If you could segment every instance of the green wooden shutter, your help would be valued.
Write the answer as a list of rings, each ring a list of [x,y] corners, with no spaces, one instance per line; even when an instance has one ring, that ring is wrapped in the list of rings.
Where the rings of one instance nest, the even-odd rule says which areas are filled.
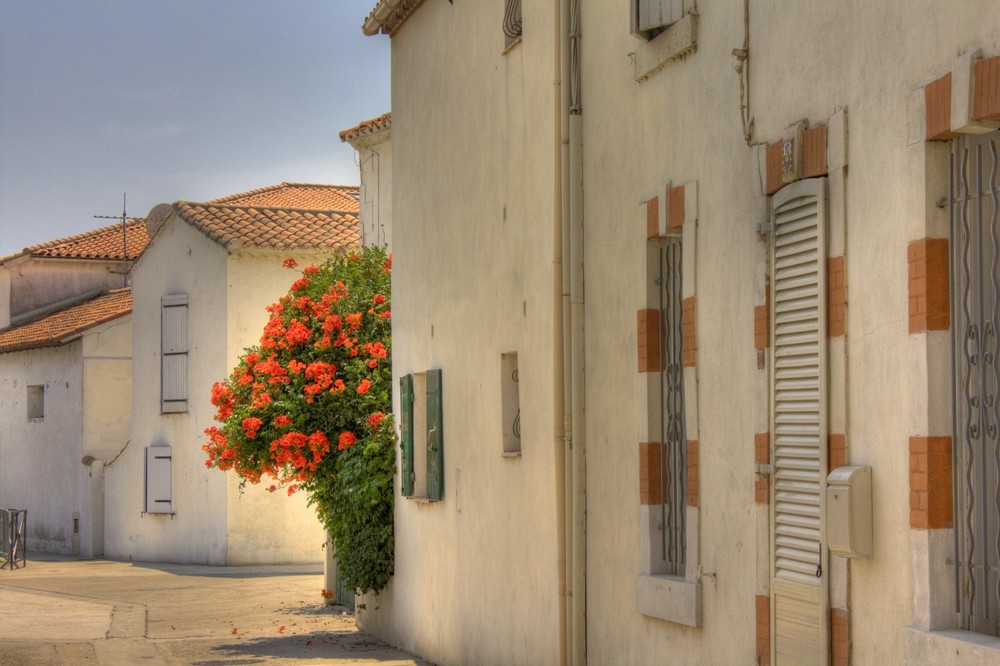
[[[413,406],[414,400],[413,377],[410,373],[400,378],[401,437],[401,491],[403,496],[410,497],[414,495],[414,466],[413,443]]]
[[[442,405],[441,372],[440,368],[427,371],[426,380],[427,420],[427,495],[429,500],[441,500],[444,496],[444,482],[443,437],[443,416]]]

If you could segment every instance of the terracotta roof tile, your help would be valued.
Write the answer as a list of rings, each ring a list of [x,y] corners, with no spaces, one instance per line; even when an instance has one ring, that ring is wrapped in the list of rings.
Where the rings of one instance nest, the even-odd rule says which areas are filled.
[[[391,128],[391,111],[376,118],[363,121],[356,126],[339,132],[339,136],[342,142],[352,142],[365,136],[379,132],[379,131]]]
[[[25,254],[36,257],[107,260],[135,259],[143,251],[149,240],[144,220],[128,220],[126,224],[125,242],[123,248],[122,225],[116,224],[80,234],[36,245],[26,248],[20,253],[0,258],[0,263]]]
[[[175,210],[187,221],[204,232],[217,242],[229,249],[248,247],[281,249],[304,248],[332,249],[353,247],[359,242],[357,213],[341,211],[293,209],[249,206],[220,205],[216,203],[199,203],[179,202],[174,205]]]
[[[407,18],[422,4],[424,0],[379,0],[366,18],[362,26],[362,32],[366,35],[373,35],[379,33],[394,34]]]
[[[131,313],[132,307],[132,296],[129,287],[110,291],[81,303],[67,307],[25,324],[0,330],[0,353],[59,345],[75,337],[84,331],[97,325]]]
[[[360,209],[358,197],[359,193],[359,186],[292,183],[283,183],[276,185],[211,200],[207,203],[276,208],[288,208],[314,210],[332,210],[348,212],[356,212]]]

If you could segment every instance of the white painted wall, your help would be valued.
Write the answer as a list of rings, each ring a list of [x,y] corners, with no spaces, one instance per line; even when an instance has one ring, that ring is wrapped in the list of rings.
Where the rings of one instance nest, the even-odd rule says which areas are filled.
[[[90,470],[81,463],[82,397],[84,393],[81,357],[81,342],[77,340],[64,346],[0,354],[0,508],[27,509],[27,548],[31,551],[89,555],[73,538],[73,517],[76,512],[82,518],[89,508],[84,505],[89,499],[87,478]],[[44,416],[40,419],[28,419],[26,399],[28,385],[44,385]]]
[[[361,240],[364,245],[373,246],[383,245],[392,248],[392,146],[389,129],[383,129],[372,135],[363,137],[357,149],[360,166],[360,204]]]
[[[555,51],[546,39],[527,39],[504,56],[503,3],[424,3],[392,40],[393,113],[393,371],[397,386],[400,375],[442,368],[445,500],[431,504],[401,497],[397,481],[395,575],[387,589],[358,616],[362,627],[437,664],[557,663],[559,653],[557,531],[555,507],[555,427],[553,340],[559,325],[553,315],[557,267],[553,265],[556,145],[551,93]],[[501,424],[501,354],[519,353],[522,457],[504,459]],[[554,28],[552,7],[524,3],[526,34],[550,36]]]
[[[8,261],[3,268],[9,276],[9,286],[6,291],[9,300],[10,316],[14,319],[55,303],[89,293],[126,286],[124,275],[111,271],[121,271],[122,262],[24,257]],[[0,286],[0,298],[4,295],[4,288]],[[0,284],[5,280],[0,277]]]

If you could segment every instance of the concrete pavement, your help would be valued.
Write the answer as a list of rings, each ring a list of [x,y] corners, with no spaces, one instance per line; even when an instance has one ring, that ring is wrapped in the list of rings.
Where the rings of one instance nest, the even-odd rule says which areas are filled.
[[[0,571],[0,666],[178,664],[221,666],[228,664],[378,664],[386,666],[429,666],[428,662],[391,647],[357,630],[353,616],[342,608],[325,606],[320,595],[323,581],[321,566],[294,566],[219,567],[84,560],[39,555],[29,559],[26,568]]]

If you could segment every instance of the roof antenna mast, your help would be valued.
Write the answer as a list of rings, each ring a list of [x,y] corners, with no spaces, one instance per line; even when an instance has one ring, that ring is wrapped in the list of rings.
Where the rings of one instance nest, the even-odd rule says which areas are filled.
[[[123,261],[124,267],[122,271],[123,277],[123,286],[128,286],[128,276],[130,269],[127,242],[127,221],[134,221],[142,218],[127,217],[126,207],[127,193],[123,193],[123,204],[121,216],[115,216],[93,215],[92,217],[98,219],[120,219],[122,225]]]

